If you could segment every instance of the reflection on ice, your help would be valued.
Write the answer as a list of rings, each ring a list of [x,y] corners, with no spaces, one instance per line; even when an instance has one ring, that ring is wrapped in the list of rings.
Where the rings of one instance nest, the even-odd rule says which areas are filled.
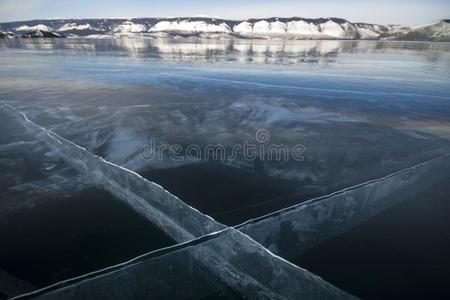
[[[1,41],[0,48],[5,47],[19,48],[35,50],[75,50],[96,52],[123,51],[125,55],[136,57],[155,57],[170,60],[216,61],[222,60],[239,61],[251,61],[269,63],[279,63],[290,64],[302,62],[315,62],[315,59],[319,59],[323,62],[332,62],[336,60],[336,55],[343,52],[361,51],[365,52],[378,51],[386,51],[399,48],[409,49],[411,43],[401,42],[342,41],[336,40],[327,41],[313,40],[291,40],[275,39],[271,40],[231,39],[172,38],[119,37],[106,39],[39,39],[27,40],[17,39]],[[423,49],[445,48],[445,45],[427,44],[416,44]]]

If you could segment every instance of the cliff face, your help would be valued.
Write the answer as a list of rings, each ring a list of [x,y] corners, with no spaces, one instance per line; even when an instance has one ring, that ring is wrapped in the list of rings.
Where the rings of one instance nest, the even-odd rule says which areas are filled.
[[[188,36],[204,36],[227,35],[244,38],[271,38],[276,37],[298,39],[389,39],[439,41],[448,41],[450,34],[450,25],[448,20],[444,20],[425,26],[413,28],[397,25],[382,25],[363,23],[352,23],[344,19],[334,18],[309,19],[303,18],[281,18],[251,19],[240,21],[209,18],[137,18],[133,19],[79,19],[39,20],[4,23],[0,24],[1,36],[5,37],[20,36],[50,36],[41,32],[53,33],[63,36],[87,36],[98,35],[107,36],[130,35],[171,36],[175,35]],[[9,36],[5,32],[10,32]]]

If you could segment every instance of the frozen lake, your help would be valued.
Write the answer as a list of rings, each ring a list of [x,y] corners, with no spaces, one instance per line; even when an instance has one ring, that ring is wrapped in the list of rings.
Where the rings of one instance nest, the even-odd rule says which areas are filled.
[[[111,162],[131,170],[160,185],[190,205],[225,225],[234,225],[343,188],[381,177],[450,152],[450,43],[432,43],[373,41],[324,41],[160,39],[119,38],[115,39],[0,40],[0,100],[24,112],[29,119]],[[2,147],[0,156],[0,210],[8,204],[8,212],[0,215],[1,239],[10,241],[9,249],[1,250],[0,268],[41,286],[103,267],[173,243],[170,239],[149,225],[144,235],[145,221],[115,203],[112,195],[99,193],[98,203],[94,204],[98,192],[86,182],[64,181],[70,195],[64,196],[76,215],[72,219],[58,218],[58,209],[65,214],[69,208],[56,205],[61,191],[53,188],[53,179],[43,182],[51,170],[34,151],[26,150],[23,154]],[[354,241],[373,241],[383,232],[377,224],[403,218],[409,214],[417,216],[428,196],[422,194],[413,199],[418,205],[399,207],[339,239],[326,242],[318,250],[297,258],[295,262],[343,289],[363,298],[394,297],[390,284],[404,271],[405,264],[399,263],[390,283],[382,283],[387,292],[378,294],[370,290],[367,282],[357,283],[358,271],[371,272],[364,261],[365,252],[374,261],[391,261],[390,255],[359,250],[353,263],[344,259],[349,266],[348,276],[342,279],[334,273],[339,267],[327,247],[355,247]],[[54,222],[64,228],[76,225],[75,217],[85,209],[96,211],[106,221],[92,229],[95,217],[89,215],[80,229],[92,238],[78,241],[80,251],[97,258],[101,246],[88,245],[94,238],[114,247],[122,239],[128,246],[98,260],[64,252],[73,245],[65,238],[58,246],[53,260],[36,250],[36,240],[54,241],[60,233],[29,239],[26,244],[14,238],[15,234],[30,234],[39,217],[54,216]],[[301,160],[292,158],[272,159],[257,151],[251,159],[240,150],[231,160],[234,147],[245,143],[284,146],[290,151],[298,145],[302,146]],[[436,217],[443,220],[441,225],[432,224],[430,228],[438,228],[443,232],[426,245],[436,244],[444,266],[450,266],[447,253],[450,223],[437,208],[423,217],[424,224]],[[54,265],[53,271],[24,271],[26,264],[16,250],[22,247],[34,252],[28,259]],[[226,158],[201,155],[192,159],[191,145],[201,150],[220,144]],[[435,185],[432,204],[448,211],[446,187]],[[391,269],[376,270],[368,280],[379,280]],[[124,228],[107,230],[107,219],[117,226],[121,217],[125,223]],[[0,145],[8,145],[8,128],[0,131]],[[145,152],[155,145],[162,149],[157,157]],[[25,198],[28,204],[13,209],[9,206]],[[255,135],[261,130],[268,134],[262,142]],[[341,255],[351,261],[352,251],[342,251]],[[77,261],[72,267],[60,261],[65,259]],[[324,257],[328,258],[328,268],[319,266]],[[168,149],[177,145],[177,159]],[[13,266],[10,257],[14,251],[14,260],[23,260]],[[424,289],[437,289],[428,280]],[[410,264],[420,255],[413,251]],[[399,228],[396,234],[402,236],[406,229]],[[35,208],[37,214],[27,218]],[[19,230],[17,224],[27,224]],[[399,289],[409,290],[406,284]],[[42,228],[53,226],[45,223]]]

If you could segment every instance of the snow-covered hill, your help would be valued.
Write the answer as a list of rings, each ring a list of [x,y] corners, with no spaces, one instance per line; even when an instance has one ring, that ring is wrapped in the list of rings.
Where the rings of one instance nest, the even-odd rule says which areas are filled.
[[[450,20],[443,20],[427,25],[414,28],[410,31],[406,33],[402,38],[406,40],[410,40],[433,41],[450,41]]]
[[[39,32],[46,32],[55,33],[63,36],[114,36],[133,35],[164,36],[199,36],[206,37],[229,36],[245,38],[278,38],[301,39],[383,39],[449,41],[450,32],[450,20],[443,20],[429,25],[413,28],[397,25],[383,25],[363,23],[352,23],[344,19],[334,18],[309,19],[303,18],[274,18],[241,20],[241,21],[199,17],[200,18],[145,18],[123,19],[79,19],[39,20],[16,22],[0,23],[0,31],[13,33],[19,36],[37,36]],[[3,37],[12,35],[1,34]]]

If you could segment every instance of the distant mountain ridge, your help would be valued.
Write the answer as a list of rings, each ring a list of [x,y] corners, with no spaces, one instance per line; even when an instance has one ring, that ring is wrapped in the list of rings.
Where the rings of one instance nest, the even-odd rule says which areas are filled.
[[[450,41],[450,20],[443,20],[424,26],[414,28],[400,25],[382,25],[366,23],[352,23],[342,18],[322,18],[312,19],[295,17],[287,18],[279,18],[275,17],[262,19],[230,20],[202,17],[194,17],[190,18],[151,18],[95,19],[66,19],[38,20],[0,23],[0,38],[27,37],[104,37],[142,35],[157,37],[172,36],[196,36],[207,37],[230,36],[242,38],[278,38],[301,39],[349,39],[354,40],[367,39],[417,40],[422,41]]]

